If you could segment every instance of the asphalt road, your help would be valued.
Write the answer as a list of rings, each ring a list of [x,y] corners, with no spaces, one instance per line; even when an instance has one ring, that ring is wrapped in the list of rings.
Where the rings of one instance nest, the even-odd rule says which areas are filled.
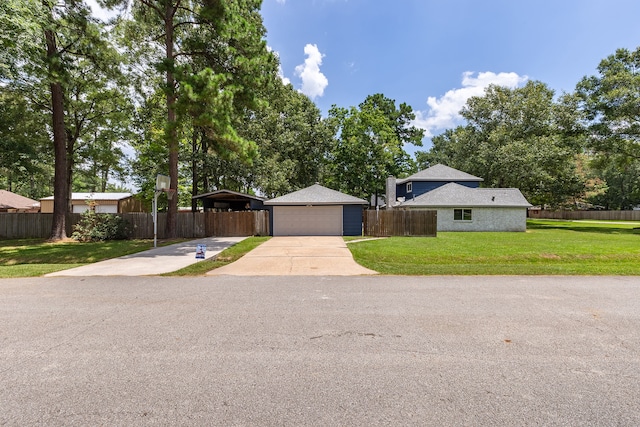
[[[217,277],[194,278],[128,277],[51,278],[0,280],[0,426],[207,425],[233,426],[457,425],[640,426],[640,278],[502,277]]]

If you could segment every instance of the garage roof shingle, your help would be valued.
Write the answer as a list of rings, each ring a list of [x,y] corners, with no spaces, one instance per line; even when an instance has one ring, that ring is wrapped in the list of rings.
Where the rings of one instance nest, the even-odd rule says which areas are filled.
[[[327,188],[318,184],[269,200],[264,203],[266,205],[319,205],[365,205],[369,203],[362,199],[342,193],[338,191]]]

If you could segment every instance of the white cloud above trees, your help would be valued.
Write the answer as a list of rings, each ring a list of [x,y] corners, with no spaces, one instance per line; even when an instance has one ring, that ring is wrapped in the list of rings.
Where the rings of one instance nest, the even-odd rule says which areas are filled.
[[[505,73],[482,72],[478,73],[467,71],[462,74],[462,87],[450,90],[439,98],[429,96],[427,100],[428,110],[415,110],[416,118],[413,124],[418,127],[424,129],[427,137],[432,137],[437,131],[452,128],[462,123],[463,119],[459,113],[470,97],[483,95],[486,88],[491,85],[505,86],[511,88],[517,87],[528,80],[528,76],[520,76],[515,72]]]
[[[284,72],[281,65],[278,65],[278,75],[284,84],[287,85],[291,83],[290,79],[284,75]]]
[[[300,91],[312,99],[320,97],[324,94],[324,90],[328,85],[328,80],[324,74],[320,71],[323,55],[315,44],[307,44],[304,48],[304,52],[307,57],[303,63],[295,67],[295,75],[301,79],[301,86]]]

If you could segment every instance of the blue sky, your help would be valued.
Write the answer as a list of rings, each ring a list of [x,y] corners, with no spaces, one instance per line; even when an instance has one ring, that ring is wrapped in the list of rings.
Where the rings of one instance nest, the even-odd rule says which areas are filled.
[[[634,50],[640,45],[640,0],[484,0],[263,0],[262,12],[269,47],[278,53],[282,66],[282,76],[293,84],[295,88],[310,96],[325,115],[333,103],[342,107],[358,106],[369,94],[379,93],[412,106],[417,115],[416,124],[424,128],[428,135],[437,135],[445,129],[462,123],[457,113],[469,96],[482,94],[485,86],[492,83],[514,87],[530,80],[539,80],[549,85],[558,94],[572,91],[583,76],[597,74],[598,63],[619,48]]]

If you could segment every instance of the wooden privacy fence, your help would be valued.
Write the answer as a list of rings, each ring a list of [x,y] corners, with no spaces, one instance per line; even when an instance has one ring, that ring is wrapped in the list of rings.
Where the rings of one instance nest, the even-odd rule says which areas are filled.
[[[198,238],[214,236],[240,236],[269,235],[269,211],[245,211],[243,212],[207,212],[203,213],[179,212],[177,220],[177,237],[184,238]],[[0,213],[0,239],[37,238],[48,238],[51,230],[53,214],[44,213]],[[125,219],[130,225],[130,237],[136,239],[153,239],[153,217],[151,213],[126,213],[124,214],[117,214]],[[166,238],[166,213],[158,213],[158,238]],[[73,226],[79,222],[82,214],[68,214],[66,224],[68,237],[72,234]]]
[[[0,213],[0,239],[35,238],[48,238],[51,232],[53,214],[27,213]],[[67,224],[67,234],[70,235],[71,225]],[[73,217],[73,214],[67,218]]]
[[[205,219],[204,226],[205,232],[207,236],[241,236],[264,235],[269,235],[269,211],[252,211],[250,212],[206,212],[204,218]]]
[[[528,214],[529,218],[538,219],[552,219],[575,220],[606,220],[629,221],[640,221],[640,211],[623,210],[607,211],[560,211],[538,210],[529,210]]]
[[[406,210],[394,209],[392,210],[365,210],[363,219],[364,223],[364,234],[368,236],[420,236],[437,237],[437,211],[433,210]]]

